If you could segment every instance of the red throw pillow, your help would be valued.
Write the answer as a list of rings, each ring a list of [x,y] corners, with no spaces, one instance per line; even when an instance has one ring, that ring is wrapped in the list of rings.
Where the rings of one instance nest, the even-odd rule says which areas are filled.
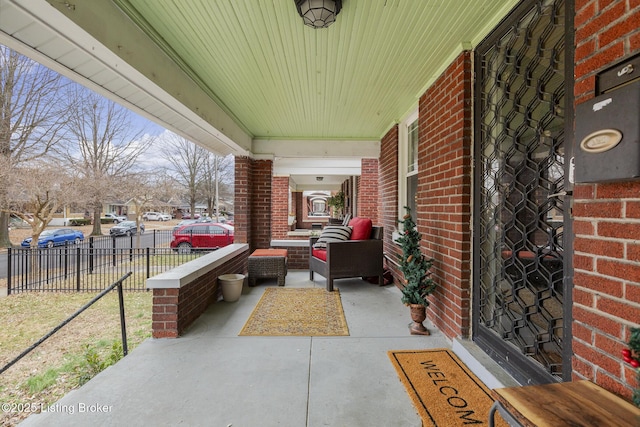
[[[349,226],[352,227],[352,231],[351,235],[350,240],[367,240],[370,238],[372,229],[372,220],[369,218],[354,217],[349,223]]]

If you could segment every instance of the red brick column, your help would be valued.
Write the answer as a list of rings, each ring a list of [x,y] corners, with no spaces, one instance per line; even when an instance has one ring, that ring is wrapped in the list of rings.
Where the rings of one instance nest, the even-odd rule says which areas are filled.
[[[252,172],[251,207],[251,243],[250,241],[251,250],[258,248],[269,248],[271,237],[271,217],[272,195],[272,160],[254,160]]]
[[[271,218],[271,239],[287,239],[287,234],[289,230],[288,221],[289,205],[289,176],[274,176],[272,179],[272,195]]]
[[[295,209],[296,221],[296,228],[304,228],[303,215],[304,210],[303,207],[303,193],[300,191],[295,191],[293,195]]]
[[[359,181],[358,198],[358,209],[357,216],[371,218],[374,224],[378,224],[378,208],[379,204],[378,195],[379,180],[378,173],[378,159],[365,158],[361,160],[361,173]]]
[[[240,156],[235,158],[234,195],[234,243],[249,243],[251,238],[250,231],[250,226],[251,220],[250,213],[250,209],[252,189],[252,176],[251,172],[252,166],[252,162],[250,158],[245,156]]]
[[[573,326],[573,375],[575,379],[588,379],[629,399],[633,388],[637,386],[633,370],[621,360],[620,352],[628,340],[631,326],[638,326],[640,320],[640,181],[575,185],[573,210],[574,254]],[[596,74],[624,58],[640,53],[640,33],[637,26],[640,21],[640,2],[620,0],[612,1],[576,1],[575,32],[575,99],[578,104],[594,97]]]

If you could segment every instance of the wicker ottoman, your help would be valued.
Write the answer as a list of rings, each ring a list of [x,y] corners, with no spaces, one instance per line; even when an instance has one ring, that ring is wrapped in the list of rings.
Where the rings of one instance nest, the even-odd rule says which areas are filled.
[[[277,282],[278,286],[285,286],[285,277],[287,273],[287,249],[257,249],[248,257],[249,286],[255,286],[257,278],[277,278]]]

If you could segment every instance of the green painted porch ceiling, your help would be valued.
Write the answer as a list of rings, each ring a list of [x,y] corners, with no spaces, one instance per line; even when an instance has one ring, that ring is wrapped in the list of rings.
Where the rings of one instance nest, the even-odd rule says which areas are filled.
[[[187,73],[254,139],[379,139],[396,122],[417,105],[418,98],[461,50],[474,47],[517,1],[511,0],[344,0],[343,8],[332,27],[317,30],[304,26],[292,0],[115,0],[117,4]]]

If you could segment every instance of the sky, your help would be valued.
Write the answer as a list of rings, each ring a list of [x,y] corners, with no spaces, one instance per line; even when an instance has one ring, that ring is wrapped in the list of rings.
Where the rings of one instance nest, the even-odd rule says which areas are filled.
[[[132,110],[129,110],[132,129],[130,135],[136,134],[140,131],[144,130],[144,134],[141,138],[150,138],[152,137],[157,139],[155,146],[139,158],[139,165],[146,170],[156,170],[160,168],[173,168],[170,162],[164,158],[164,152],[163,148],[170,144],[168,141],[172,132],[144,117]],[[34,61],[34,64],[44,67],[45,66]],[[72,81],[72,84],[79,84]],[[128,108],[118,104],[124,108]]]
[[[145,154],[140,157],[138,162],[141,168],[147,170],[153,170],[161,168],[171,168],[171,163],[164,157],[163,146],[167,146],[168,142],[166,142],[167,136],[171,132],[163,128],[153,124],[154,128],[148,129],[148,132],[142,137],[155,137],[157,140],[153,148],[149,150]],[[140,122],[141,126],[143,127],[145,123]],[[141,118],[142,120],[146,121],[146,119]]]

